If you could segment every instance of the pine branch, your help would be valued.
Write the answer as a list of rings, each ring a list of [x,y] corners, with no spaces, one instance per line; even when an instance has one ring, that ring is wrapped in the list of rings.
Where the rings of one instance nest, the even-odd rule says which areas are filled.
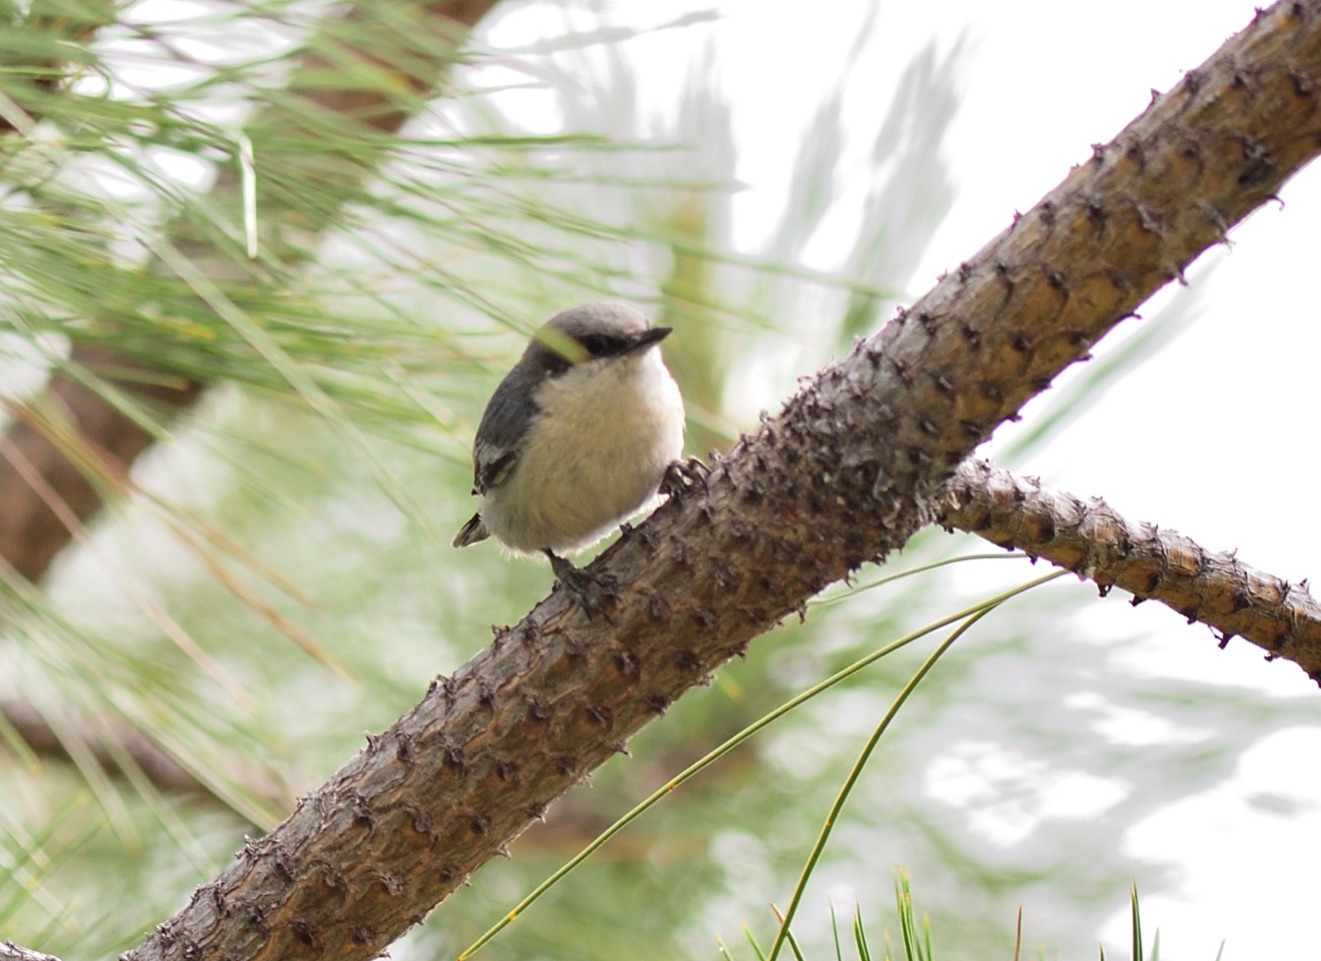
[[[391,136],[437,92],[472,28],[498,0],[435,0],[420,4],[397,1],[391,5],[354,6],[326,25],[308,47],[283,94],[259,111],[246,128],[261,163],[297,171],[304,183],[324,185],[327,202],[317,209],[292,208],[258,177],[258,201],[265,248],[289,265],[316,249],[315,236],[329,228],[340,211],[330,199],[346,200],[368,179],[386,154]],[[60,519],[60,501],[81,524],[99,512],[107,493],[157,437],[154,425],[167,424],[195,404],[207,385],[95,346],[75,346],[68,371],[58,371],[32,408],[65,413],[76,434],[73,441],[40,428],[40,418],[20,419],[8,429],[8,440],[26,462],[34,466],[58,502],[53,504],[24,480],[15,461],[0,457],[0,556],[31,581],[39,580],[71,539],[70,527]],[[229,251],[217,248],[213,222],[179,219],[169,229],[167,243],[179,249],[206,277],[224,286],[264,282]],[[207,207],[231,212],[230,223],[240,224],[238,176],[228,166],[220,172]],[[111,400],[103,384],[143,407],[147,417]],[[400,19],[412,25],[406,50],[400,50]],[[99,375],[102,386],[77,377],[73,372],[80,368]]]
[[[973,533],[997,545],[1044,558],[1098,584],[1103,596],[1115,585],[1133,594],[1133,605],[1154,598],[1193,622],[1202,622],[1217,631],[1221,648],[1238,635],[1265,649],[1272,660],[1279,656],[1293,661],[1321,684],[1321,607],[1309,594],[1306,582],[1294,584],[1244,565],[1233,552],[1209,552],[1187,537],[1149,524],[1132,524],[1097,497],[1085,503],[1067,492],[1054,491],[982,461],[965,461],[948,484],[939,524]]]
[[[0,136],[10,132],[23,132],[44,115],[44,105],[50,98],[59,96],[62,83],[69,67],[68,58],[114,18],[113,0],[88,0],[75,4],[52,0],[36,0],[21,10],[11,2],[0,2],[0,35],[21,31],[29,40],[24,46],[4,42],[0,49],[0,70],[4,75],[4,84],[0,91],[9,101],[0,112]]]
[[[180,764],[166,751],[139,731],[124,726],[65,717],[64,727],[73,729],[85,752],[110,774],[142,776],[157,789],[165,792],[208,796],[229,807],[209,786]],[[63,760],[71,758],[64,736],[30,703],[0,698],[0,713],[4,723],[15,731],[29,748],[38,755]],[[291,792],[274,778],[237,756],[210,757],[211,770],[222,772],[226,779],[265,801],[275,810],[286,810]]]
[[[1035,207],[914,306],[817,378],[713,469],[707,483],[672,501],[596,561],[594,572],[623,584],[603,620],[589,621],[562,595],[551,596],[450,679],[435,682],[425,699],[314,793],[274,833],[248,844],[227,869],[126,959],[345,959],[373,957],[435,905],[669,704],[826,585],[896,548],[937,514],[943,484],[968,454],[1037,391],[1254,208],[1321,150],[1321,0],[1273,6],[1181,82]]]
[[[129,467],[156,439],[141,421],[111,402],[104,394],[68,373],[55,373],[42,396],[21,410],[0,441],[0,555],[28,580],[40,580],[58,553],[68,544],[76,527],[65,522],[64,513],[83,523],[101,510],[107,489],[125,480]],[[96,347],[74,347],[70,361],[123,391],[161,422],[194,404],[202,393],[202,383],[168,375]],[[49,411],[77,435],[76,452],[42,424],[38,411]]]

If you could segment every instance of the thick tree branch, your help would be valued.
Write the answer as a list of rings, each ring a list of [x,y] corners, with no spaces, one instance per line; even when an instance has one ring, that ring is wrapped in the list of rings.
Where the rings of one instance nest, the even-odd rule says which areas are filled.
[[[17,945],[9,941],[0,941],[0,961],[60,961],[53,956],[34,951]]]
[[[817,378],[713,469],[708,483],[671,502],[600,557],[593,570],[625,584],[604,618],[591,622],[561,594],[553,595],[449,679],[435,681],[424,700],[301,804],[287,822],[240,852],[233,864],[127,957],[136,960],[360,959],[374,956],[545,811],[547,805],[615,752],[678,697],[829,583],[896,548],[935,515],[942,485],[961,461],[1054,376],[1274,191],[1321,149],[1321,0],[1276,5],[1164,96],[1028,213],[914,306]]]
[[[1222,648],[1233,636],[1242,636],[1271,654],[1294,661],[1315,681],[1321,684],[1321,606],[1310,596],[1305,583],[1294,584],[1244,565],[1233,552],[1208,552],[1183,535],[1148,524],[1132,524],[1097,497],[1085,502],[1067,493],[1052,490],[981,461],[967,461],[947,484],[938,522],[980,536],[995,544],[1044,558],[1098,584],[1104,595],[1115,585],[1133,594],[1133,603],[1154,598],[1193,622],[1200,621],[1218,631]]]

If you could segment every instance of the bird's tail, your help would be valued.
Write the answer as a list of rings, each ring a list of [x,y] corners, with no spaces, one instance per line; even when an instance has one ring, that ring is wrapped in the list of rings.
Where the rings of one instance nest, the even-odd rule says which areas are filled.
[[[483,522],[480,513],[475,513],[471,519],[465,523],[456,535],[452,543],[452,547],[459,548],[469,546],[485,539],[490,535]]]

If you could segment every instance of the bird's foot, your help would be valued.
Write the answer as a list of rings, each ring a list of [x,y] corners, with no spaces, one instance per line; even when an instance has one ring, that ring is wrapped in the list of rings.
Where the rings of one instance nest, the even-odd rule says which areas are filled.
[[[666,467],[658,492],[671,497],[681,496],[699,485],[706,491],[711,468],[697,457],[691,457],[686,460],[675,460]]]
[[[609,621],[602,602],[614,600],[617,595],[617,581],[613,576],[593,574],[549,550],[543,550],[550,562],[558,585],[562,587],[576,599],[590,619],[600,615]]]

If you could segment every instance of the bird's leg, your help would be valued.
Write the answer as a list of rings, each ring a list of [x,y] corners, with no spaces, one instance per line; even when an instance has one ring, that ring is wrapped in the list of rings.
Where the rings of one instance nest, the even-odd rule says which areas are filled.
[[[711,468],[697,457],[691,457],[686,460],[675,460],[666,467],[658,492],[671,497],[681,496],[700,484],[705,491]]]
[[[613,600],[616,594],[616,587],[613,577],[595,575],[559,556],[549,549],[543,549],[543,553],[548,557],[557,582],[576,598],[589,618],[598,614],[605,615],[602,601],[608,599]]]

